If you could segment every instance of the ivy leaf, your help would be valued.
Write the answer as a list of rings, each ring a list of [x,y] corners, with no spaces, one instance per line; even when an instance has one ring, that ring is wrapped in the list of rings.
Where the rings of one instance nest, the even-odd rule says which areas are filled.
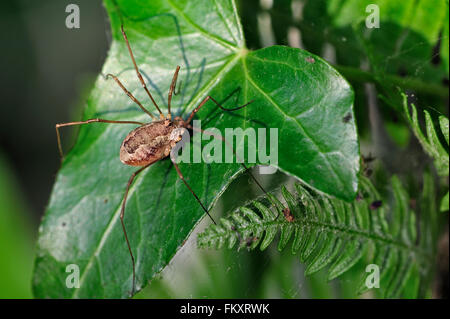
[[[242,30],[234,1],[205,1],[201,4],[178,0],[142,1],[106,0],[105,5],[110,16],[113,42],[102,72],[115,74],[135,96],[156,114],[134,72],[120,28],[123,23],[138,64],[158,104],[167,113],[167,92],[176,66],[181,65],[179,80],[180,94],[174,97],[172,113],[185,117],[209,94],[227,107],[232,107],[254,100],[252,104],[236,112],[219,112],[213,103],[207,103],[196,116],[202,123],[203,128],[215,127],[224,132],[224,128],[278,128],[278,168],[302,180],[313,188],[346,200],[355,198],[359,165],[359,149],[353,113],[353,92],[348,83],[332,68],[320,58],[301,50],[278,46],[250,52],[245,47]],[[57,176],[49,204],[40,228],[33,287],[36,297],[118,298],[129,296],[132,284],[131,262],[120,224],[119,213],[127,180],[136,168],[124,166],[119,160],[119,148],[123,139],[134,126],[96,123],[82,126],[75,146],[66,157]],[[136,261],[137,290],[141,289],[166,266],[204,214],[190,192],[179,179],[170,160],[163,160],[152,165],[137,177],[130,190],[125,213],[125,222]],[[86,106],[84,118],[101,118],[117,120],[151,121],[113,82],[100,75]],[[239,164],[182,163],[179,168],[206,207],[211,207],[233,179],[242,171]],[[66,272],[66,267],[73,263],[79,268],[79,288],[68,288],[65,280],[73,280],[73,274]]]

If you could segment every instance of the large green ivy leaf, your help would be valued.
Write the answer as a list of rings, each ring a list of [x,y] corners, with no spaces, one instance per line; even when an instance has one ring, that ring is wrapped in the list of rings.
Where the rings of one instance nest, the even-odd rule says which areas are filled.
[[[185,117],[208,93],[229,107],[255,100],[250,106],[233,113],[219,112],[213,103],[207,103],[195,117],[203,120],[202,127],[230,128],[267,127],[278,128],[278,168],[297,177],[316,189],[346,200],[354,199],[357,188],[357,176],[359,169],[359,151],[353,112],[353,93],[348,83],[332,68],[320,58],[301,50],[278,46],[252,52],[247,51],[234,1],[203,1],[201,6],[197,2],[177,0],[120,1],[107,0],[105,4],[111,19],[113,42],[102,72],[116,74],[139,100],[152,107],[135,75],[120,29],[122,19],[137,61],[158,103],[166,110],[167,91],[176,66],[180,65],[181,93],[174,98],[174,113]],[[122,140],[134,126],[95,123],[81,127],[76,145],[66,157],[60,170],[40,230],[34,277],[35,297],[125,297],[129,295],[132,282],[131,263],[119,220],[120,206],[127,181],[135,168],[125,166],[119,161],[118,152]],[[179,179],[170,160],[163,160],[151,166],[138,176],[130,190],[125,220],[132,248],[136,257],[137,285],[138,291],[168,263],[204,214],[190,192]],[[149,121],[148,116],[140,111],[112,81],[99,76],[86,108],[84,118],[96,118]],[[182,164],[180,169],[206,206],[211,207],[230,182],[242,171],[239,164]],[[80,269],[80,288],[66,288],[66,266],[75,263]]]

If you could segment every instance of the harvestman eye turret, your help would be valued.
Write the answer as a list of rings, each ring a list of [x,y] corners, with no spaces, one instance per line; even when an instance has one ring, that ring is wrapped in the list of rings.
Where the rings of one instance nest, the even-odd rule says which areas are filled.
[[[59,128],[67,126],[79,125],[100,122],[100,123],[123,124],[134,124],[138,126],[125,137],[120,148],[120,160],[127,165],[140,167],[137,171],[132,174],[127,184],[125,191],[121,208],[120,218],[123,231],[130,255],[132,263],[133,278],[132,281],[132,295],[135,290],[135,260],[128,237],[124,221],[124,215],[129,188],[138,174],[154,163],[169,156],[170,152],[182,138],[184,129],[193,129],[190,123],[195,115],[204,104],[210,100],[223,110],[228,111],[233,111],[241,109],[251,103],[251,102],[235,108],[227,109],[222,106],[210,96],[206,96],[196,108],[191,113],[185,122],[181,117],[175,117],[172,121],[171,108],[172,96],[176,90],[177,76],[181,67],[177,66],[171,83],[168,95],[168,113],[165,117],[148,89],[144,80],[138,68],[125,32],[122,25],[121,29],[122,34],[127,46],[133,65],[140,82],[159,114],[159,120],[140,103],[125,87],[115,75],[107,74],[106,78],[112,78],[129,97],[134,102],[146,113],[152,118],[152,122],[146,123],[131,121],[105,120],[97,118],[84,121],[64,123],[56,124],[56,129],[58,148],[62,158],[63,156]],[[193,195],[204,211],[211,219],[215,223],[208,211],[196,194],[188,184],[180,170],[174,158],[170,157],[178,175]],[[264,193],[265,191],[252,174],[251,176]],[[245,170],[248,170],[245,164],[241,163]]]

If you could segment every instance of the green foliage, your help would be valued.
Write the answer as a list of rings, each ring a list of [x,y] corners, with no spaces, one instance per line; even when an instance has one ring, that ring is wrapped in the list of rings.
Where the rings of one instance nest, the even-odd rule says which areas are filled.
[[[359,167],[359,148],[353,112],[353,93],[350,84],[322,59],[303,50],[277,46],[250,52],[245,48],[244,39],[234,1],[204,1],[201,6],[181,0],[137,1],[106,0],[105,5],[111,20],[113,41],[102,72],[116,74],[130,91],[142,102],[148,101],[135,75],[127,49],[120,33],[122,21],[138,64],[158,104],[167,112],[166,94],[176,66],[181,65],[180,77],[181,93],[173,99],[172,114],[185,116],[209,94],[229,108],[253,100],[250,106],[232,114],[218,112],[213,104],[206,104],[196,117],[218,129],[239,127],[243,128],[278,127],[279,147],[278,167],[283,171],[299,178],[312,187],[346,200],[352,200],[356,195]],[[122,140],[134,126],[130,125],[106,125],[97,123],[81,127],[76,145],[67,155],[57,176],[48,207],[40,228],[34,278],[34,292],[36,297],[66,298],[71,297],[125,297],[130,294],[132,276],[131,262],[119,221],[120,207],[126,183],[134,169],[120,164],[118,150]],[[130,190],[126,210],[125,222],[136,261],[138,291],[166,266],[204,214],[190,192],[179,179],[169,160],[154,164],[138,176]],[[115,83],[99,76],[88,100],[83,119],[94,118],[143,121],[149,120]],[[179,167],[206,207],[211,207],[230,182],[241,173],[239,164],[183,164]],[[80,268],[80,289],[70,289],[65,286],[67,264],[77,264]]]
[[[385,99],[377,101],[382,105],[387,105],[399,111],[400,100],[396,92],[397,87],[414,91],[421,99],[431,100],[433,104],[437,104],[437,96],[448,99],[448,88],[441,84],[448,76],[448,0],[412,0],[396,1],[374,0],[303,0],[302,19],[291,22],[301,30],[303,46],[308,50],[316,54],[323,54],[326,47],[332,47],[333,61],[345,77],[351,81],[356,93],[355,106],[364,108],[366,101],[366,93],[364,87],[364,81],[376,84],[377,93]],[[366,19],[370,13],[366,11],[367,5],[375,5],[379,7],[380,28],[366,28]],[[365,123],[364,112],[357,113],[360,133]],[[278,16],[274,23],[283,24],[286,18]],[[385,110],[387,116],[382,119],[388,121],[392,113]],[[361,71],[361,65],[366,65],[368,72]],[[440,55],[436,52],[435,48],[440,48]]]
[[[440,207],[440,211],[445,212],[445,211],[449,211],[449,192],[447,192],[444,196],[441,201]]]
[[[337,63],[341,65],[348,65],[359,66],[364,59],[369,58],[371,70],[376,74],[379,80],[387,79],[390,74],[396,74],[401,70],[409,76],[416,77],[437,83],[445,73],[445,68],[440,68],[432,65],[430,57],[431,50],[440,37],[444,41],[448,41],[448,29],[445,31],[448,20],[448,1],[442,0],[413,0],[395,1],[373,0],[306,0],[303,13],[304,19],[299,22],[307,48],[315,52],[314,48],[320,49],[324,42],[329,42],[333,44],[336,50]],[[367,29],[365,22],[370,12],[365,11],[368,5],[377,5],[380,13],[380,28]],[[448,64],[448,59],[443,54],[444,64]],[[445,44],[441,47],[445,51]]]
[[[426,153],[434,159],[435,166],[439,175],[444,176],[449,176],[449,155],[448,151],[449,147],[449,119],[443,115],[439,115],[439,122],[440,130],[445,141],[441,141],[436,131],[435,126],[429,112],[424,110],[425,119],[426,135],[425,134],[420,126],[416,106],[411,104],[412,115],[410,112],[408,107],[407,96],[403,94],[403,105],[405,114],[415,135]],[[449,192],[442,198],[440,208],[441,211],[449,211]]]
[[[439,116],[440,129],[446,141],[446,145],[441,142],[434,126],[430,113],[426,110],[423,111],[425,116],[426,136],[422,130],[418,118],[417,110],[414,104],[411,104],[412,116],[408,108],[407,96],[403,94],[403,103],[404,111],[414,133],[421,144],[425,152],[431,156],[434,160],[435,165],[439,175],[444,176],[448,176],[449,172],[449,156],[448,152],[449,144],[449,119],[442,115]]]
[[[441,50],[440,54],[443,61],[443,66],[447,74],[448,77],[449,73],[449,13],[448,6],[449,2],[450,1],[446,0],[447,7],[445,11],[445,19],[443,24],[442,39],[441,46]]]
[[[406,126],[397,119],[401,112],[396,87],[413,92],[422,105],[434,105],[442,112],[449,93],[442,80],[448,77],[448,0],[413,0],[397,1],[375,0],[302,0],[301,19],[292,16],[293,0],[275,0],[272,9],[262,9],[270,15],[276,43],[287,44],[287,30],[295,26],[300,33],[299,42],[308,51],[280,46],[262,48],[264,33],[260,26],[260,1],[209,0],[197,1],[175,0],[103,0],[111,21],[112,43],[103,69],[88,100],[83,119],[98,117],[114,120],[149,120],[112,81],[106,81],[103,74],[115,73],[130,91],[149,109],[153,110],[135,74],[119,28],[123,22],[138,64],[151,91],[163,111],[167,111],[167,91],[176,66],[180,64],[179,93],[173,100],[173,114],[185,117],[208,94],[229,108],[254,100],[253,104],[235,113],[223,113],[208,102],[196,116],[204,122],[203,128],[279,128],[279,170],[303,181],[293,193],[282,188],[283,197],[295,219],[290,223],[283,215],[283,205],[274,196],[250,203],[222,221],[219,226],[210,226],[199,238],[199,246],[262,248],[261,256],[237,256],[247,272],[235,277],[210,263],[206,267],[177,273],[178,277],[189,276],[188,287],[198,284],[198,295],[231,296],[243,290],[258,294],[256,286],[269,291],[275,280],[284,297],[296,297],[290,276],[299,270],[290,263],[273,263],[263,280],[253,274],[269,256],[281,257],[265,250],[279,235],[278,248],[282,250],[289,246],[305,262],[314,296],[330,297],[335,296],[322,280],[340,278],[339,284],[349,283],[350,294],[343,293],[336,297],[354,296],[354,280],[359,276],[364,291],[365,265],[373,262],[381,267],[381,292],[375,291],[375,296],[428,297],[437,240],[435,189],[430,175],[425,175],[422,195],[419,199],[411,189],[406,190],[394,176],[388,195],[380,195],[366,178],[362,178],[358,200],[351,202],[357,193],[359,166],[359,132],[370,141],[362,140],[363,149],[384,148],[398,156],[377,134],[383,125],[399,145],[406,146],[410,135]],[[81,128],[74,148],[68,153],[58,174],[40,230],[33,283],[35,297],[48,298],[128,297],[131,286],[131,263],[119,221],[120,207],[126,182],[134,170],[121,164],[118,159],[119,144],[134,126],[93,124]],[[177,176],[169,160],[154,164],[137,178],[130,191],[125,220],[137,263],[137,288],[141,289],[169,263],[204,215],[194,198]],[[181,171],[206,206],[211,209],[229,185],[242,171],[238,164],[180,164]],[[448,177],[448,117],[439,117],[439,131],[425,110],[426,133],[420,128],[415,105],[411,116],[405,101],[405,113],[426,152],[433,157],[440,175]],[[80,266],[81,289],[68,289],[65,285],[67,264]],[[381,28],[368,29],[365,25],[367,4],[380,6]],[[325,56],[350,81],[352,86],[332,67],[318,56]],[[209,276],[215,284],[202,288],[198,281]],[[441,210],[448,210],[448,191],[439,205]],[[236,197],[254,198],[241,188]],[[239,7],[243,16],[245,39],[237,11]],[[407,180],[414,180],[422,171],[413,171]],[[368,89],[367,82],[376,84]],[[392,172],[399,170],[393,163]]]
[[[304,276],[304,265],[300,264],[296,255],[279,253],[275,245],[271,245],[263,251],[256,249],[250,251],[246,249],[198,249],[196,244],[197,238],[197,232],[187,240],[183,247],[171,261],[170,265],[163,270],[136,298],[285,298],[357,298],[357,278],[366,265],[360,262],[338,279],[329,284],[326,279],[326,269],[311,276]],[[249,183],[250,176],[244,175],[232,182],[227,190],[221,197],[211,213],[215,216],[222,215],[224,209],[230,211],[245,204],[250,198],[257,198],[260,192],[253,183]],[[293,180],[283,173],[279,172],[273,175],[265,175],[266,179],[259,179],[265,185],[271,184],[268,192],[278,190],[281,185],[289,184]],[[201,231],[211,223],[205,219],[196,228]]]
[[[418,284],[413,290],[403,288],[412,281],[420,280],[426,288],[433,265],[436,225],[433,182],[429,175],[424,176],[423,196],[420,206],[415,211],[410,208],[410,198],[397,177],[391,179],[391,191],[392,197],[380,202],[380,196],[370,181],[361,176],[359,198],[350,204],[321,194],[296,183],[296,192],[290,192],[283,186],[281,190],[282,196],[294,218],[293,222],[284,217],[285,207],[277,198],[269,193],[269,202],[266,197],[239,208],[226,218],[222,218],[220,225],[210,225],[198,238],[198,247],[221,248],[225,246],[231,249],[236,245],[240,248],[255,249],[258,245],[262,251],[271,244],[279,232],[278,250],[282,251],[292,240],[291,250],[293,254],[298,254],[300,261],[307,264],[305,274],[311,275],[328,266],[328,281],[338,277],[350,269],[364,257],[367,264],[377,264],[380,269],[380,286],[383,296],[388,297],[403,296],[405,292],[414,296],[423,296],[427,292],[419,290]],[[365,280],[367,275],[364,271],[361,275],[360,291],[366,291]],[[421,230],[420,237],[417,231],[419,225]]]
[[[29,222],[30,215],[24,202],[16,177],[11,174],[11,167],[3,154],[0,150],[0,250],[1,254],[0,265],[0,298],[32,298],[30,281],[32,276],[32,260],[33,254],[32,247],[31,228]]]

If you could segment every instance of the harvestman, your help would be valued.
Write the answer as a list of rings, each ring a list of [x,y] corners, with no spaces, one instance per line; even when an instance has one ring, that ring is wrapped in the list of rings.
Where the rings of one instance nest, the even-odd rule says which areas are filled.
[[[168,115],[165,117],[150,93],[138,68],[125,32],[123,26],[121,26],[121,31],[126,44],[138,78],[144,89],[159,113],[160,117],[159,120],[141,104],[114,74],[107,74],[106,78],[112,78],[129,97],[135,103],[146,113],[152,118],[152,122],[146,123],[131,121],[122,121],[101,119],[97,118],[84,121],[63,123],[56,124],[56,130],[58,146],[61,157],[63,157],[59,128],[63,127],[93,123],[98,122],[102,123],[123,124],[135,124],[139,126],[128,134],[123,141],[120,150],[120,161],[127,165],[140,167],[137,171],[132,174],[127,184],[122,203],[120,216],[121,224],[132,262],[133,274],[132,295],[135,290],[135,259],[128,238],[124,222],[125,207],[130,186],[137,175],[145,169],[154,163],[169,156],[172,150],[179,141],[181,141],[184,129],[195,129],[189,124],[194,116],[205,103],[210,100],[214,102],[220,109],[227,111],[233,111],[241,109],[251,103],[252,101],[241,106],[229,109],[225,108],[210,96],[205,97],[201,102],[191,113],[186,122],[180,117],[175,117],[172,121],[171,108],[172,95],[175,94],[177,79],[180,68],[181,67],[177,66],[171,83],[168,95]],[[215,222],[204,205],[186,181],[177,164],[174,158],[170,156],[172,162],[176,170],[179,177],[184,183],[200,205],[206,214]],[[265,194],[265,191],[253,175],[250,175]],[[248,167],[243,163],[240,163],[247,171]]]

